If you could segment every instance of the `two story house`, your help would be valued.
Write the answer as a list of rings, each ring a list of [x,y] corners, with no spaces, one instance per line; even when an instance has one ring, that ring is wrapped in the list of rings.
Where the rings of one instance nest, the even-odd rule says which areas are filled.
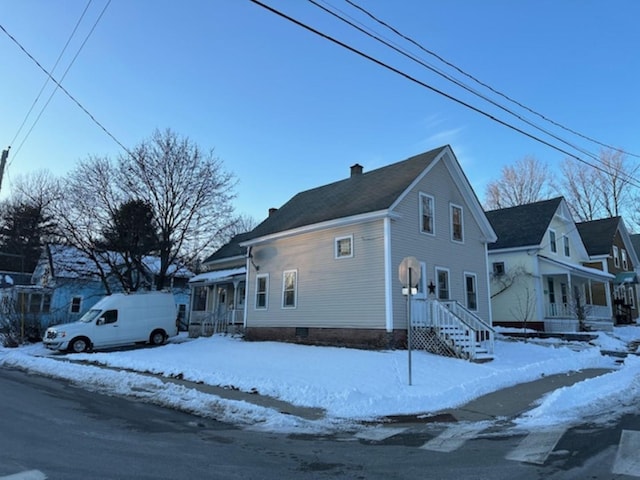
[[[487,263],[487,246],[497,238],[473,190],[449,146],[445,146],[369,172],[357,164],[352,166],[349,178],[297,194],[244,237],[237,246],[246,249],[244,318],[245,338],[252,340],[273,340],[380,348],[406,345],[407,327],[407,301],[397,269],[405,257],[412,256],[419,261],[421,275],[414,297],[413,319],[418,323],[455,312],[472,323],[478,320],[489,330],[491,323]]]
[[[573,332],[589,328],[611,328],[612,309],[611,286],[615,278],[614,274],[590,266],[591,258],[565,201],[561,196],[553,199],[507,208],[485,212],[498,236],[498,241],[489,246],[489,263],[491,270],[491,301],[495,324],[507,327],[527,328],[549,332]]]
[[[635,250],[629,233],[622,218],[620,216],[578,223],[577,227],[589,254],[590,260],[586,265],[615,275],[614,281],[609,284],[609,297],[613,299],[613,307],[612,318],[616,324],[623,324],[636,323],[638,316],[638,299],[637,292],[638,276],[636,270],[639,265],[638,257]],[[594,295],[599,295],[601,299],[606,296],[604,291],[594,291]]]

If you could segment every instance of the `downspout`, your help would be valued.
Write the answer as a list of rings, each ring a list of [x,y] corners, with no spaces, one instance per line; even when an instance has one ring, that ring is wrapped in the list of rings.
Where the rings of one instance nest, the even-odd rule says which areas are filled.
[[[391,247],[391,220],[388,216],[383,219],[384,253],[385,289],[385,315],[386,331],[389,333],[393,332],[393,314],[392,291],[392,270]]]
[[[534,291],[536,302],[537,319],[542,319],[543,325],[546,317],[544,306],[545,299],[544,296],[544,289],[543,278],[540,274],[539,256],[535,253],[533,261],[533,268],[534,284],[537,288],[537,292]]]
[[[246,329],[247,327],[248,305],[249,304],[247,296],[248,297],[250,282],[251,253],[252,248],[250,245],[247,249],[246,259],[246,263],[245,270],[246,268],[245,281],[245,295],[243,313],[243,328]]]
[[[485,242],[484,245],[485,252],[485,256],[486,288],[488,311],[488,321],[489,325],[493,326],[492,306],[491,301],[491,285],[489,265],[488,246],[488,242]]]

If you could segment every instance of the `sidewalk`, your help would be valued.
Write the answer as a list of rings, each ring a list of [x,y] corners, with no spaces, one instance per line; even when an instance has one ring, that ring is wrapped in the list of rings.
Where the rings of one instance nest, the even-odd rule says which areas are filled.
[[[572,385],[581,381],[608,373],[610,369],[587,369],[585,370],[546,376],[534,381],[520,384],[491,393],[478,398],[461,407],[441,413],[452,417],[457,421],[476,421],[493,420],[499,418],[514,418],[533,408],[534,402],[548,393],[563,387]]]
[[[566,373],[546,376],[537,380],[512,386],[480,397],[456,409],[450,409],[426,416],[422,415],[391,416],[386,418],[392,422],[403,423],[451,422],[464,421],[470,422],[492,420],[500,418],[514,418],[532,408],[534,403],[546,394],[562,387],[569,386],[589,378],[596,377],[610,372],[610,369],[588,369]],[[178,384],[229,400],[239,400],[276,410],[282,413],[296,416],[309,420],[318,420],[324,417],[325,413],[323,409],[296,406],[278,399],[259,394],[191,382],[179,379],[155,376],[164,382]]]
[[[508,387],[480,397],[458,408],[445,410],[426,415],[422,414],[387,416],[386,421],[406,424],[417,423],[446,422],[469,422],[493,420],[500,418],[515,418],[533,407],[535,402],[546,394],[562,387],[569,386],[584,380],[609,373],[611,369],[586,369],[584,370],[545,376],[537,380]],[[324,409],[297,406],[273,397],[250,392],[193,382],[181,379],[130,370],[132,372],[153,377],[167,384],[171,383],[229,400],[242,401],[308,420],[321,420],[325,415]],[[65,359],[63,361],[86,364],[88,362]],[[112,368],[106,366],[100,368]]]

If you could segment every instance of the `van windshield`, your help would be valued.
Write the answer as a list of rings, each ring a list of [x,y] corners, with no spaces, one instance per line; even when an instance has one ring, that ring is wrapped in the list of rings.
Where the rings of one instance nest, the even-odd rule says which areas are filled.
[[[103,311],[99,309],[92,309],[88,311],[79,319],[79,322],[90,323],[94,321],[100,314]]]

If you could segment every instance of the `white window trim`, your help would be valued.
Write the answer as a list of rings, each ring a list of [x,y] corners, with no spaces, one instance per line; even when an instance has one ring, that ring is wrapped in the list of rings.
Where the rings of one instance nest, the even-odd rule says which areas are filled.
[[[283,271],[282,284],[282,290],[281,309],[293,309],[297,308],[298,281],[298,269],[291,269]],[[295,273],[294,292],[294,305],[290,305],[286,306],[285,303],[285,281],[287,273]]]
[[[456,204],[450,203],[450,235],[451,241],[460,244],[464,243],[465,236],[464,225],[464,210],[462,206]],[[454,209],[460,209],[460,218],[461,236],[460,240],[454,238],[454,225],[453,221],[454,215],[453,216]]]
[[[479,299],[478,290],[478,278],[477,274],[473,272],[465,271],[463,275],[464,283],[465,304],[467,308],[472,311],[478,311],[478,297]],[[476,304],[476,308],[471,308],[468,304],[468,296],[467,285],[466,281],[467,277],[472,277],[474,280],[474,285],[475,289],[474,291],[476,299],[475,300]]]
[[[567,235],[563,235],[563,252],[566,257],[570,257],[571,255],[570,247],[569,238]]]
[[[260,274],[256,275],[256,286],[254,306],[254,310],[268,310],[269,302],[269,273],[265,274]],[[259,294],[258,287],[260,277],[266,279],[265,286],[265,307],[258,306],[258,292]]]
[[[557,246],[558,240],[558,238],[555,230],[553,229],[549,229],[549,249],[550,253],[555,254],[557,254],[558,250]]]
[[[431,236],[436,236],[435,207],[435,197],[432,195],[423,192],[419,192],[419,227],[420,233]],[[430,232],[425,231],[422,227],[423,225],[423,197],[429,198],[431,200],[432,212],[432,231]]]
[[[622,249],[620,250],[621,254],[622,266],[623,270],[627,271],[628,269],[628,262],[627,253],[625,249]]]
[[[354,254],[354,246],[353,235],[347,235],[343,236],[337,237],[334,240],[334,259],[340,259],[353,258]],[[350,255],[339,255],[339,248],[338,246],[340,241],[345,239],[349,239],[350,243]]]
[[[451,280],[450,269],[443,267],[435,267],[436,292],[436,299],[440,300],[440,290],[439,277],[438,272],[443,271],[447,273],[447,285],[448,297],[446,300],[451,300]]]
[[[72,296],[69,305],[69,313],[75,315],[76,315],[82,312],[82,307],[84,300],[82,296],[79,296],[75,295],[77,296]],[[79,308],[77,312],[73,312],[73,300],[76,298],[80,299],[79,306]]]
[[[617,268],[621,267],[620,266],[620,261],[618,247],[615,245],[613,245],[613,249],[614,265]]]
[[[417,292],[414,296],[416,298],[425,299],[427,296],[427,287],[426,280],[427,266],[426,262],[420,261],[420,280],[418,285]]]

